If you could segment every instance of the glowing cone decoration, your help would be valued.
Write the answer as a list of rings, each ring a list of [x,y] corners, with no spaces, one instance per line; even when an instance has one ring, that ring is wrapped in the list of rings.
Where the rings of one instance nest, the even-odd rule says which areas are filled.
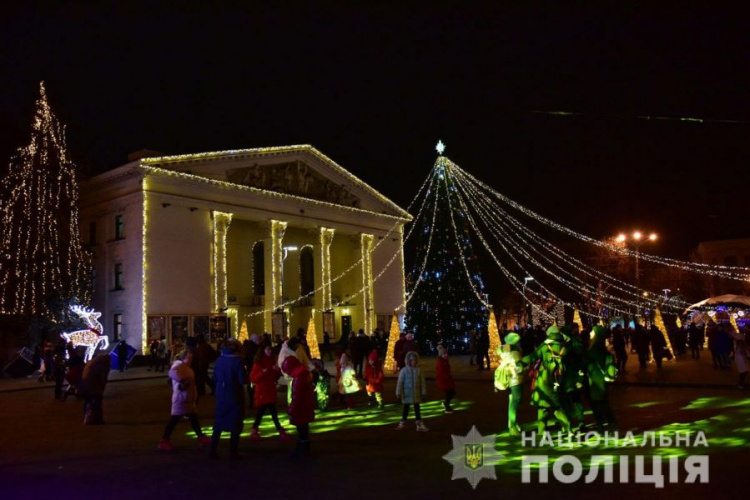
[[[500,359],[497,353],[497,349],[501,346],[501,342],[495,314],[494,310],[490,310],[490,315],[488,323],[489,340],[490,344],[489,348],[490,366],[495,367],[499,365]]]
[[[245,340],[249,340],[249,336],[248,331],[247,324],[246,320],[243,320],[240,330],[238,339],[240,342],[244,342]]]
[[[656,308],[654,319],[654,324],[662,334],[665,340],[667,346],[672,356],[672,359],[674,359],[674,351],[665,326],[660,310]]]
[[[313,359],[320,359],[320,354],[317,335],[315,327],[314,317],[314,313],[313,313],[308,323],[306,335],[306,339],[308,346],[310,350],[310,357]]]
[[[384,371],[389,371],[391,372],[396,371],[397,366],[394,358],[395,344],[399,339],[400,335],[400,328],[397,317],[394,313],[392,319],[390,329],[389,339],[384,362]]]
[[[580,313],[578,309],[574,309],[573,322],[577,324],[582,331],[583,328],[583,324],[581,318]]]

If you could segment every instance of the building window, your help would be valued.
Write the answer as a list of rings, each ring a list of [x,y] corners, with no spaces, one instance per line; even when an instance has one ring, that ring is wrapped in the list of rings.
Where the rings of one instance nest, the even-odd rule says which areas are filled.
[[[114,267],[114,290],[123,290],[122,281],[122,267],[123,267],[121,263],[117,263]]]
[[[313,248],[309,246],[305,246],[300,253],[300,293],[302,297],[312,295],[315,289],[314,284],[314,257]]]
[[[119,240],[124,238],[124,228],[123,215],[120,214],[115,217],[115,240]]]
[[[97,222],[90,222],[89,225],[89,246],[93,246],[97,244],[96,223]]]
[[[265,270],[264,261],[264,241],[259,241],[254,244],[252,252],[253,256],[253,294],[256,296],[265,296],[265,278],[264,274]]]
[[[122,339],[122,314],[117,312],[114,316],[113,338],[115,342],[116,342]]]

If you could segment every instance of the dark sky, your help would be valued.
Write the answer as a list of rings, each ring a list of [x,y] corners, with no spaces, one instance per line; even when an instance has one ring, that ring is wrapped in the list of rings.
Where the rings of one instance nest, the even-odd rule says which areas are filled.
[[[522,204],[583,233],[600,238],[635,226],[662,235],[658,251],[682,257],[701,239],[748,236],[748,159],[750,155],[750,32],[747,13],[708,1],[700,8],[655,9],[624,1],[614,9],[575,8],[571,2],[557,2],[531,8],[524,2],[440,3],[428,8],[406,10],[397,4],[350,2],[302,7],[270,7],[278,2],[178,2],[26,2],[3,2],[0,19],[0,158],[4,165],[14,148],[26,142],[39,80],[45,79],[52,107],[66,125],[71,154],[83,169],[94,174],[124,163],[129,152],[145,147],[171,154],[239,148],[310,143],[405,208],[434,163],[436,140],[443,139],[449,158]],[[638,116],[693,117],[741,121],[736,123],[645,120]],[[576,111],[582,115],[562,116],[531,113],[535,111]]]

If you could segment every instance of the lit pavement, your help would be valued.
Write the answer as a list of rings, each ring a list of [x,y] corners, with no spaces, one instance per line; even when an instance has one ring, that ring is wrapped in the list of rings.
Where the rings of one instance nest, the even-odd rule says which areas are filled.
[[[81,403],[72,398],[65,402],[54,401],[51,386],[38,390],[19,390],[37,382],[0,380],[0,426],[0,498],[38,498],[52,496],[63,498],[133,498],[137,495],[206,498],[225,493],[243,497],[296,498],[418,498],[439,494],[454,497],[469,495],[482,498],[543,496],[578,496],[582,493],[605,494],[610,498],[659,497],[704,498],[746,489],[746,460],[750,435],[750,401],[747,393],[732,388],[736,372],[707,371],[708,376],[689,375],[705,364],[682,360],[665,367],[664,374],[658,375],[654,366],[631,376],[646,379],[665,378],[719,384],[727,387],[615,385],[610,394],[622,431],[633,430],[637,438],[645,430],[662,430],[673,435],[675,430],[705,431],[710,447],[691,449],[614,448],[540,449],[522,448],[519,440],[509,438],[505,432],[507,396],[493,391],[489,372],[477,373],[460,357],[452,360],[457,382],[456,414],[443,415],[434,382],[428,381],[428,403],[423,406],[429,433],[415,433],[412,414],[406,430],[398,433],[393,427],[400,417],[400,406],[395,406],[394,379],[386,381],[387,412],[379,413],[367,409],[361,396],[359,408],[349,414],[336,407],[328,414],[320,415],[313,428],[313,456],[296,460],[288,457],[295,444],[278,442],[273,436],[269,416],[260,430],[270,437],[257,444],[244,437],[239,448],[245,460],[229,461],[227,440],[221,441],[219,461],[211,461],[198,446],[186,420],[180,423],[173,436],[174,454],[159,453],[155,450],[169,414],[170,389],[164,378],[141,378],[155,375],[140,368],[111,377],[125,379],[108,385],[104,406],[106,426],[83,426]],[[631,462],[630,485],[604,484],[601,476],[592,484],[561,485],[551,476],[549,485],[522,484],[519,469],[521,455],[574,454],[586,465],[591,455],[665,455],[709,454],[710,458],[710,484],[667,484],[659,491],[651,485],[635,485]],[[451,434],[466,435],[474,424],[481,434],[499,433],[496,447],[505,457],[496,468],[497,480],[483,479],[474,492],[466,479],[451,481],[452,465],[441,458],[452,450]],[[208,397],[199,402],[199,416],[205,428],[212,423],[213,397]],[[531,429],[536,414],[525,397],[519,419]],[[433,359],[424,360],[429,377]],[[281,404],[282,424],[286,418]],[[249,431],[250,415],[244,430]]]

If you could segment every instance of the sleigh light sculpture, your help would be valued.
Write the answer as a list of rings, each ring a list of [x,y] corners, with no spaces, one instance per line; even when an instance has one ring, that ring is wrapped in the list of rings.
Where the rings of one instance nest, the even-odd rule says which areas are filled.
[[[90,361],[97,350],[98,349],[107,349],[109,345],[107,336],[103,335],[103,325],[97,320],[102,314],[91,309],[87,309],[77,305],[70,307],[71,311],[77,314],[85,323],[88,329],[60,334],[65,338],[66,342],[71,342],[74,347],[82,346],[86,346],[86,350],[84,358],[84,362]]]

